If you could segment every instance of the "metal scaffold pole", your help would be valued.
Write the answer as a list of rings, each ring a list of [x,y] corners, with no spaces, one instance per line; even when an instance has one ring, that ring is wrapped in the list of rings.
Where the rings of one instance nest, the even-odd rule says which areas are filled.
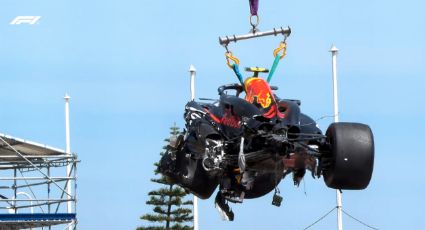
[[[338,97],[337,76],[337,67],[336,63],[338,50],[333,44],[330,50],[332,54],[332,68],[333,88],[333,98],[334,118],[334,122],[339,122],[339,116]],[[337,218],[338,230],[342,230],[343,229],[342,216],[342,196],[341,192],[338,188],[336,191],[337,215]]]
[[[69,103],[70,97],[67,93],[64,98],[65,100],[65,118],[66,138],[66,152],[68,156],[71,156],[70,132],[70,124],[69,107]],[[69,201],[67,203],[67,209],[68,213],[72,213],[72,182],[69,178],[66,183],[67,189],[67,197]],[[66,168],[67,176],[67,177],[71,177],[71,173],[72,165],[69,161]],[[72,225],[71,224],[68,228],[69,230],[73,230]]]
[[[11,216],[0,214],[0,229],[5,226],[9,229],[51,229],[52,226],[68,224],[65,229],[70,230],[75,230],[77,225],[76,212],[76,168],[77,160],[76,155],[71,153],[70,140],[69,96],[65,94],[65,118],[66,150],[55,148],[50,146],[0,133],[0,154],[2,159],[1,166],[2,176],[0,176],[0,181],[8,184],[13,183],[11,186],[1,186],[1,189],[10,189],[14,196],[8,197],[2,195],[0,201],[0,210],[8,210]],[[31,214],[21,212],[27,208],[31,209]],[[42,211],[34,213],[38,208]],[[27,198],[18,197],[23,195]],[[55,190],[52,192],[52,185]],[[43,191],[46,187],[48,191]],[[67,175],[63,175],[66,171]]]
[[[196,70],[194,66],[192,65],[191,64],[189,68],[190,78],[190,85],[191,95],[190,100],[193,101],[195,100],[195,82]],[[199,230],[198,221],[198,199],[194,194],[193,199],[193,222],[194,230]]]

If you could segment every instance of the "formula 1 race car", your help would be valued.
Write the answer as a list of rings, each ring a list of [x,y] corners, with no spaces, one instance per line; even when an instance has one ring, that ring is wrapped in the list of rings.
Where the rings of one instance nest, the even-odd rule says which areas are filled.
[[[313,177],[319,178],[322,174],[326,184],[329,188],[357,190],[366,188],[371,180],[374,160],[374,146],[373,135],[369,126],[363,124],[340,122],[331,124],[324,135],[312,118],[300,112],[301,101],[297,100],[280,99],[273,92],[278,87],[269,86],[268,82],[258,77],[258,72],[268,72],[260,68],[249,68],[255,74],[240,84],[225,85],[218,88],[219,100],[208,103],[191,101],[186,104],[184,116],[187,126],[182,134],[171,139],[168,149],[160,161],[159,171],[171,181],[179,185],[202,199],[208,199],[219,185],[219,189],[215,201],[218,208],[227,220],[233,220],[234,216],[227,202],[239,203],[245,199],[250,199],[260,197],[276,189],[280,181],[291,173],[295,185],[299,184],[308,169]],[[280,206],[281,197],[275,192],[273,204]],[[240,98],[241,93],[245,93],[245,98]],[[231,95],[229,91],[234,91],[236,95]]]

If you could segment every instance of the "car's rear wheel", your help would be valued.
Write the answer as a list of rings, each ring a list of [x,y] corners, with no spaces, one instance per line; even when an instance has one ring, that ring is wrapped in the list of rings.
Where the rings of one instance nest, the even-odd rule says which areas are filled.
[[[327,143],[323,150],[324,153],[321,159],[323,174],[326,185],[331,188],[338,189],[342,189],[357,190],[366,188],[370,182],[373,170],[374,158],[374,143],[372,131],[369,126],[357,123],[349,123],[341,122],[331,124],[327,130],[326,134],[327,138]]]

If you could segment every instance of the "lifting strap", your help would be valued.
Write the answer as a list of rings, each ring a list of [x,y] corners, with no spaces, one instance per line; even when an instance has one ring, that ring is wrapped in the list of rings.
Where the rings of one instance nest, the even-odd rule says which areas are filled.
[[[271,80],[278,65],[280,60],[283,59],[286,55],[287,48],[286,41],[286,36],[284,40],[278,45],[280,46],[276,48],[273,53],[275,57],[271,68],[267,78],[267,81],[269,84]],[[227,64],[234,72],[243,87],[244,83],[244,82],[242,74],[240,72],[239,67],[239,63],[240,63],[239,59],[234,56],[233,55],[231,51],[227,51],[224,56],[226,56]],[[226,47],[225,45],[226,49],[227,50],[227,45]],[[233,61],[233,64],[230,62]]]
[[[280,60],[280,55],[278,54],[275,58],[272,66],[269,73],[267,80],[268,83],[270,83],[272,77],[277,67]]]
[[[254,15],[257,16],[258,10],[259,0],[249,0],[250,10],[251,15],[254,16]]]
[[[258,8],[259,3],[258,5],[259,0],[249,0],[250,10],[250,15],[251,13],[249,20],[252,27],[252,28],[251,32],[254,34],[259,31],[258,30],[257,27],[259,23]]]
[[[275,37],[278,33],[282,33],[284,36],[284,40],[280,43],[279,47],[275,49],[273,53],[275,58],[270,71],[267,79],[267,83],[270,83],[271,80],[280,60],[286,56],[286,39],[291,32],[289,26],[285,31],[281,26],[280,30],[273,29],[273,31],[261,32],[257,31],[257,27],[259,23],[258,9],[259,5],[259,0],[249,0],[250,10],[250,23],[252,27],[252,34],[241,36],[233,36],[233,39],[228,37],[219,38],[220,44],[224,46],[226,50],[225,56],[227,60],[227,64],[234,72],[243,87],[244,83],[243,77],[239,70],[239,60],[233,56],[231,51],[229,51],[227,46],[231,41],[235,42],[238,40],[248,39],[254,37],[273,35],[274,33]],[[253,18],[257,19],[254,22]],[[281,54],[278,53],[281,52]],[[230,62],[233,61],[233,63]]]
[[[240,82],[243,87],[244,84],[243,77],[239,70],[239,59],[234,56],[233,55],[231,51],[227,51],[225,54],[227,62],[227,64],[234,72]],[[229,62],[231,61],[235,62],[232,64]]]
[[[274,54],[275,58],[272,66],[267,79],[267,81],[269,84],[271,80],[276,69],[278,65],[280,60],[284,58],[286,55],[286,41],[285,43],[286,38],[285,36],[285,40],[280,43],[279,47],[274,50]],[[282,51],[282,54],[279,54],[280,51]]]
[[[242,75],[239,70],[239,65],[235,64],[233,64],[232,68],[236,75],[242,86],[244,86],[243,76]]]

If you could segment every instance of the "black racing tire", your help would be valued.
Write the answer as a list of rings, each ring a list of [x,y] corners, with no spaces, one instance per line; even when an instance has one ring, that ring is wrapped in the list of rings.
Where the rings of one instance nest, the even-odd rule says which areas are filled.
[[[370,127],[364,124],[340,122],[338,123],[332,123],[328,128],[326,132],[327,142],[324,155],[322,158],[323,174],[325,182],[328,187],[336,189],[359,190],[364,189],[368,186],[372,176],[374,161],[374,139]]]

